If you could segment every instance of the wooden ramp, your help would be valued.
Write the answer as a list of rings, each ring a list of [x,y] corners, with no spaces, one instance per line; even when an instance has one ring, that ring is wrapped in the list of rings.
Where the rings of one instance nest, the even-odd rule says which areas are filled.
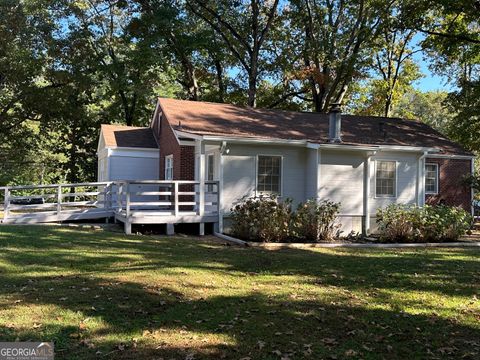
[[[113,218],[123,223],[127,234],[131,234],[132,224],[167,224],[167,233],[173,233],[173,224],[186,223],[198,223],[201,235],[204,231],[204,223],[210,223],[219,224],[219,187],[217,181],[207,181],[203,183],[192,181],[167,181],[149,180],[147,181],[126,181],[28,186],[0,187],[0,192],[3,196],[3,215],[1,223],[6,224],[31,224],[106,219]]]

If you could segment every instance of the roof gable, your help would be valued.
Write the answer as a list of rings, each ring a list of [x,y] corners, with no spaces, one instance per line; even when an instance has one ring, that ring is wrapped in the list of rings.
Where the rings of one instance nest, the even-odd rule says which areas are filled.
[[[101,124],[101,134],[105,148],[116,148],[120,147],[131,148],[150,148],[157,149],[158,145],[155,139],[152,129],[148,127],[133,127],[118,125],[111,125]]]

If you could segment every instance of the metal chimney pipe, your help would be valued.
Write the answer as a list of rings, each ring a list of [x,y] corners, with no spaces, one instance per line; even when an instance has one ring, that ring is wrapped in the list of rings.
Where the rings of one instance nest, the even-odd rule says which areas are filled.
[[[331,106],[329,114],[329,142],[334,143],[338,143],[342,142],[341,137],[341,104],[336,103]]]

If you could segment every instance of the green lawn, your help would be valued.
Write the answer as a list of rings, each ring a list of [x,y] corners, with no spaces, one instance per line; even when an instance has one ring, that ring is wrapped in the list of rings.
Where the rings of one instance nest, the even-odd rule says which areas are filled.
[[[126,236],[116,233],[71,228],[2,226],[0,230],[0,340],[55,340],[57,359],[89,359],[93,358],[132,359],[329,359],[427,359],[472,359],[480,357],[480,251],[475,249],[339,250],[322,249],[273,251],[229,246],[209,238]]]

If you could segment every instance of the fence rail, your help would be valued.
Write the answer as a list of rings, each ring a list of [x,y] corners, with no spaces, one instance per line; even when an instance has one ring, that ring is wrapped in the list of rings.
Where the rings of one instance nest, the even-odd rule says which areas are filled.
[[[129,222],[134,215],[137,222],[142,222],[142,217],[149,217],[149,223],[153,223],[152,217],[157,217],[161,224],[161,216],[168,215],[174,219],[194,215],[200,217],[207,216],[213,216],[219,213],[220,190],[218,181],[184,181],[146,180],[132,181],[127,181],[100,182],[69,184],[10,186],[0,187],[0,192],[3,196],[3,214],[0,218],[2,223],[19,223],[52,222],[110,217],[118,215],[122,221]]]

